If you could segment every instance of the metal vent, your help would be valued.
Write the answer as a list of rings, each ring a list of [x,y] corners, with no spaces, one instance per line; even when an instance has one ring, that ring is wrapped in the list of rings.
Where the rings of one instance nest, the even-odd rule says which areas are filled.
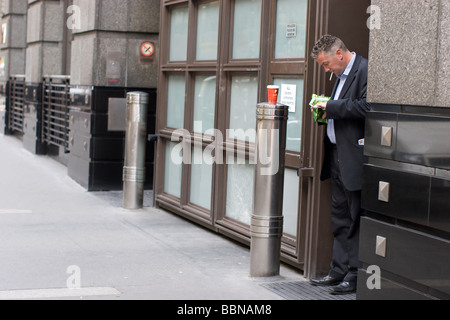
[[[65,152],[68,152],[69,128],[69,104],[70,82],[70,77],[66,76],[50,76],[44,77],[43,86],[43,100],[42,121],[43,125],[42,136],[42,140],[49,145],[54,145],[63,147]]]
[[[356,294],[336,295],[329,294],[328,287],[316,286],[311,284],[307,281],[295,281],[293,282],[278,282],[264,283],[260,285],[265,288],[288,300],[356,300]]]
[[[24,111],[25,89],[25,76],[21,75],[10,76],[9,93],[9,100],[7,112],[8,120],[8,129],[13,132],[24,133],[23,123],[24,121]]]

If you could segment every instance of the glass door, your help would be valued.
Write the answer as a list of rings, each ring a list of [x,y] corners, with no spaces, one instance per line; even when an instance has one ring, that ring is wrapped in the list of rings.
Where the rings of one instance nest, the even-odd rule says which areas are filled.
[[[307,14],[308,0],[278,0],[272,1],[271,13],[271,26],[270,33],[274,41],[268,45],[269,51],[268,83],[279,85],[280,89],[278,102],[289,106],[289,116],[287,126],[286,155],[283,212],[284,222],[283,229],[284,233],[283,242],[284,250],[298,259],[301,254],[304,236],[304,213],[301,209],[306,197],[299,174],[300,170],[304,165],[305,145],[302,140],[308,139],[309,132],[304,129],[308,127],[309,118],[304,119],[304,113],[310,110],[305,110],[305,73]]]

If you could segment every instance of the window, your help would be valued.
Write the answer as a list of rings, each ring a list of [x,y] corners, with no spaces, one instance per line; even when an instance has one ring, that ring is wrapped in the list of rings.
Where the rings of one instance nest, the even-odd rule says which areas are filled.
[[[251,0],[177,0],[164,2],[162,10],[162,25],[168,27],[161,30],[161,76],[159,80],[158,103],[159,115],[157,132],[163,143],[156,144],[160,152],[165,152],[165,162],[157,164],[155,185],[164,183],[164,188],[156,194],[157,202],[168,204],[183,214],[196,218],[209,225],[229,229],[238,234],[249,233],[253,205],[254,165],[254,156],[256,133],[256,105],[266,99],[266,86],[271,83],[281,85],[280,100],[290,106],[287,130],[285,174],[284,214],[285,241],[292,245],[297,235],[298,210],[300,187],[296,169],[302,166],[302,133],[304,105],[305,49],[306,16],[307,0],[279,0],[275,1]],[[184,133],[192,136],[183,143],[170,141],[175,129],[184,129]],[[185,146],[185,158],[191,158],[190,164],[175,162],[181,155]],[[208,149],[214,141],[216,148]],[[224,160],[215,164],[215,159]]]
[[[206,152],[205,153],[203,148],[195,146],[192,152],[191,178],[190,189],[190,202],[197,205],[209,210],[211,209],[211,196],[212,174],[212,161],[211,155]]]
[[[290,106],[287,126],[287,130],[286,149],[292,151],[296,152],[300,152],[301,144],[301,130],[303,110],[303,79],[289,78],[275,78],[273,83],[280,86],[279,103],[284,96],[290,99],[284,103],[289,105],[288,102],[291,102]],[[294,95],[292,92],[293,97],[291,97],[286,91],[289,90],[296,93]]]
[[[277,3],[276,28],[275,59],[298,58],[305,58],[306,30],[306,26],[307,0],[278,0]]]
[[[185,82],[185,75],[170,75],[168,78],[168,90],[167,113],[167,126],[176,129],[180,128],[184,128],[185,90],[186,83]]]
[[[230,113],[229,132],[229,138],[255,142],[256,112],[256,107],[258,96],[258,78],[255,76],[232,76],[231,81]]]
[[[182,155],[179,149],[177,149],[177,144],[173,142],[167,142],[165,152],[165,164],[164,187],[164,192],[165,192],[176,197],[181,197],[181,177],[182,171],[181,161]]]
[[[233,50],[232,59],[258,59],[260,50],[261,11],[261,0],[240,0],[234,2],[234,15],[233,38]]]
[[[200,133],[204,133],[209,130],[214,128],[215,113],[216,79],[215,75],[208,76],[204,75],[197,75],[195,78],[195,84],[193,103],[194,103],[193,128],[194,132]]]
[[[228,165],[227,176],[226,205],[225,211],[227,217],[250,225],[253,204],[254,166],[247,163],[242,163],[241,159],[237,159],[237,157],[232,156],[228,156],[227,161]]]
[[[217,58],[218,35],[219,19],[219,1],[212,1],[214,2],[200,4],[198,10],[197,36],[196,47],[196,60],[216,60]]]
[[[170,53],[169,57],[170,61],[186,61],[187,57],[188,30],[188,7],[184,7],[178,8],[172,10],[171,16],[170,37]]]
[[[293,236],[297,236],[298,216],[298,203],[299,185],[298,181],[297,170],[289,169],[285,169],[284,183],[283,206],[283,231]]]

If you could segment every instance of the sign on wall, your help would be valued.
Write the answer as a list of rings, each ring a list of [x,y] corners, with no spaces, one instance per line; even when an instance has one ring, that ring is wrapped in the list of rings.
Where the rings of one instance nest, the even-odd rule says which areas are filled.
[[[143,64],[152,64],[154,61],[154,57],[156,49],[155,48],[155,44],[150,41],[146,41],[141,44],[140,49],[140,62]]]

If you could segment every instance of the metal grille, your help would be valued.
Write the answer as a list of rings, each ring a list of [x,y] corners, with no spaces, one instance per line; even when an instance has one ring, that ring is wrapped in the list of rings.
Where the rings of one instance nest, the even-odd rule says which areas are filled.
[[[9,95],[9,99],[7,115],[8,117],[8,129],[14,132],[24,133],[23,125],[24,115],[25,89],[25,75],[16,75],[10,77]]]
[[[328,292],[328,287],[319,286],[315,286],[311,285],[308,281],[287,281],[283,282],[271,282],[262,284],[260,285],[271,291],[288,300],[356,300],[356,294],[338,295],[333,295]]]
[[[69,128],[69,104],[70,82],[70,76],[48,76],[43,78],[43,98],[42,123],[43,127],[42,134],[42,138],[43,142],[52,145],[59,146],[64,148],[64,152],[68,152]]]

